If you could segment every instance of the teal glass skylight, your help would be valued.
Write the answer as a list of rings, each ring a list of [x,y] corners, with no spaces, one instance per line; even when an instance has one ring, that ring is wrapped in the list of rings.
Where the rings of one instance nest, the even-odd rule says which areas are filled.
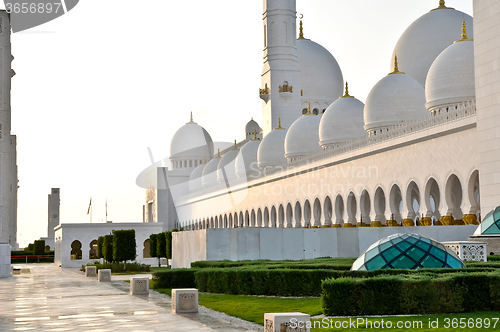
[[[407,233],[403,234],[395,234],[380,240],[369,247],[353,264],[351,270],[401,269],[440,268],[465,268],[464,264],[456,254],[452,250],[435,240],[413,233]]]
[[[481,223],[476,230],[474,234],[475,235],[495,235],[500,234],[500,206],[490,212],[486,215]]]

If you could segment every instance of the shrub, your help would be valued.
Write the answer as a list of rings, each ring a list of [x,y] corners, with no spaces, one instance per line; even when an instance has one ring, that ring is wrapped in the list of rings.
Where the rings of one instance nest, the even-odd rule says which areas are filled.
[[[103,249],[102,247],[103,254],[103,258],[108,262],[113,262],[113,235],[105,235],[103,241]]]
[[[168,259],[172,259],[172,232],[174,231],[168,231],[166,232],[165,233],[166,252],[166,256],[164,256]]]
[[[34,244],[32,243],[30,243],[26,249],[25,247],[25,251],[27,251],[33,253],[34,247],[33,249]]]
[[[157,234],[151,234],[149,238],[150,240],[150,256],[153,257],[157,257]]]
[[[118,230],[114,231],[113,238],[113,260],[118,262],[130,260],[135,260],[136,256],[136,252],[135,229],[129,230]]]
[[[165,232],[157,234],[157,250],[156,257],[166,257],[166,245]]]
[[[433,273],[429,272],[390,276],[382,275],[371,278],[349,278],[327,279],[322,282],[322,300],[324,315],[339,315],[343,316],[360,315],[430,314],[498,310],[499,304],[497,299],[500,292],[500,276],[495,272],[472,273],[463,271],[459,272],[450,269],[450,273]]]
[[[33,250],[33,254],[36,255],[44,255],[45,251],[45,240],[36,240],[35,242],[34,240]]]
[[[154,288],[196,288],[194,273],[198,269],[174,269],[164,271],[154,272],[153,275]]]
[[[104,258],[103,247],[104,238],[103,236],[99,236],[97,242],[97,257],[100,258]]]
[[[120,262],[109,262],[101,264],[99,261],[95,261],[82,266],[81,271],[85,271],[85,266],[96,266],[97,270],[104,269],[110,269],[114,273],[119,273],[123,271],[124,267],[124,263]],[[150,272],[150,266],[146,264],[132,263],[126,263],[127,271],[132,272]]]

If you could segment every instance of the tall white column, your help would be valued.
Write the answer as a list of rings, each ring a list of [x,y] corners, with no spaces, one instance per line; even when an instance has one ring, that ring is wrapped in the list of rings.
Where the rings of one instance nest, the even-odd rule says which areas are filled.
[[[496,0],[474,0],[474,37],[475,71],[476,100],[477,114],[477,132],[478,150],[480,158],[479,173],[481,211],[482,217],[500,204],[500,76],[500,59],[498,55],[500,51],[500,2]]]

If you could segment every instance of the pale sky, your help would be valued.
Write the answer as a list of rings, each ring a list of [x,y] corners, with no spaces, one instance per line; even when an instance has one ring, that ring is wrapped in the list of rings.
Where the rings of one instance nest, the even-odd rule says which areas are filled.
[[[128,0],[86,0],[80,2],[72,11],[56,20],[12,36],[13,68],[17,74],[12,81],[12,134],[17,135],[19,189],[18,194],[18,241],[22,247],[47,234],[47,197],[52,187],[61,188],[61,223],[89,223],[87,209],[91,195],[93,202],[93,222],[105,221],[105,201],[108,200],[108,221],[142,221],[143,190],[135,185],[136,176],[150,164],[147,147],[151,147],[155,161],[169,156],[170,141],[175,131],[189,120],[189,112],[193,112],[195,121],[204,127],[215,141],[230,141],[243,139],[245,124],[253,117],[260,125],[262,102],[258,95],[263,53],[262,0],[199,0],[185,1],[163,0],[132,1]],[[439,0],[297,0],[297,12],[303,14],[305,37],[321,44],[331,52],[341,67],[344,79],[349,82],[350,93],[364,102],[371,88],[388,73],[393,49],[400,36],[413,21],[438,5]],[[446,5],[472,15],[472,0],[447,0]]]

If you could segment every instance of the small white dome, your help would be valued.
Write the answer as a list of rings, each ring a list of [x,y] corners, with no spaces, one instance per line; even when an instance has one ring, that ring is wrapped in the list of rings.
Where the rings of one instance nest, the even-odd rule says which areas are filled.
[[[190,191],[196,191],[202,189],[203,189],[202,179],[203,171],[206,165],[207,164],[199,164],[191,173],[188,184],[189,190]]]
[[[294,159],[308,156],[323,151],[319,144],[319,126],[322,115],[316,115],[309,113],[303,115],[292,124],[285,137],[285,157],[288,159]]]
[[[217,181],[220,183],[226,183],[226,179],[229,180],[234,180],[236,177],[235,160],[240,150],[235,147],[230,150],[222,156],[217,167]],[[227,178],[223,177],[225,172],[226,177]],[[224,170],[224,174],[223,171],[221,171]]]
[[[449,8],[430,11],[413,22],[404,32],[401,36],[396,45],[391,60],[390,71],[394,71],[394,64],[392,60],[396,54],[399,59],[400,65],[407,74],[415,79],[424,87],[427,74],[430,67],[433,62],[440,53],[454,42],[459,34],[462,22],[465,19],[467,26],[470,27],[469,35],[473,37],[473,22],[472,17],[460,11]]]
[[[285,157],[285,151],[284,144],[287,130],[280,126],[267,134],[259,145],[257,157],[258,163],[259,168],[273,167],[284,166],[287,164],[287,160]]]
[[[425,93],[427,102],[426,105],[427,109],[452,104],[475,100],[475,84],[474,61],[474,41],[460,41],[450,46],[439,55],[431,66],[427,77]]]
[[[204,157],[208,159],[212,157],[214,153],[214,147],[212,139],[208,132],[204,128],[192,121],[192,118],[191,121],[178,129],[171,140],[170,149],[170,158],[173,159],[186,158],[203,160]]]
[[[298,56],[298,62],[301,73],[301,88],[303,92],[302,99],[307,101],[320,100],[334,100],[341,96],[343,91],[343,78],[341,70],[336,60],[331,53],[319,44],[307,39],[297,39],[296,44]]]
[[[260,128],[257,122],[252,119],[246,124],[245,128],[245,132],[248,134],[253,134],[255,130],[256,131],[258,135],[260,132]]]
[[[363,127],[364,125],[364,104],[357,99],[351,96],[347,94],[332,103],[325,112],[322,117],[319,128],[319,133],[320,145],[324,147],[346,142],[367,136],[367,134]]]
[[[204,168],[202,174],[202,186],[205,188],[213,186],[218,184],[217,177],[217,168],[221,158],[220,156],[216,156],[216,157],[209,161]]]
[[[364,129],[369,132],[380,129],[384,129],[390,126],[401,124],[402,122],[430,116],[425,107],[425,93],[423,87],[416,80],[409,76],[402,73],[394,73],[386,76],[377,83],[372,89],[368,95],[364,109]]]
[[[259,175],[260,171],[257,164],[257,156],[261,140],[252,140],[244,145],[236,158],[235,165],[236,174],[238,177],[251,176],[255,177]]]

